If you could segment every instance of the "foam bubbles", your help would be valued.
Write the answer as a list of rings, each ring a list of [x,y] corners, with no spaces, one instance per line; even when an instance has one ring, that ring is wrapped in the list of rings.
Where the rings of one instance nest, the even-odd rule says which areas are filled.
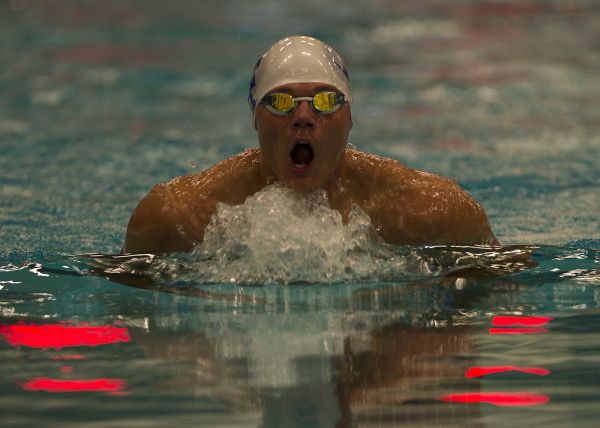
[[[331,208],[324,191],[317,191],[308,195],[297,194],[277,184],[266,188],[247,199],[244,204],[237,206],[219,204],[205,232],[204,241],[196,246],[189,260],[185,260],[185,273],[181,270],[182,263],[165,260],[160,267],[163,279],[168,270],[172,280],[181,279],[190,280],[192,274],[197,282],[224,282],[265,284],[274,283],[308,283],[369,282],[389,280],[393,278],[406,278],[410,273],[429,274],[432,269],[409,249],[405,256],[379,240],[366,213],[355,205],[350,212],[348,224],[343,224],[341,213]]]

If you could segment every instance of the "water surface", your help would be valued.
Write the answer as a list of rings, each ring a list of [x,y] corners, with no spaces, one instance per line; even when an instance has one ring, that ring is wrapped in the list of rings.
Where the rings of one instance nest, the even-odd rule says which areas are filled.
[[[343,8],[333,1],[275,2],[85,2],[64,0],[59,2],[11,1],[0,5],[0,359],[0,405],[3,426],[309,426],[594,426],[599,417],[598,329],[600,158],[599,123],[599,11],[594,0],[502,1],[345,2]],[[277,191],[265,197],[278,210],[265,217],[264,206],[251,201],[239,209],[223,207],[221,225],[195,254],[117,256],[131,211],[153,184],[200,170],[257,143],[246,101],[249,74],[260,53],[287,34],[310,34],[331,43],[348,61],[354,95],[352,145],[454,179],[481,202],[503,247],[390,247],[371,239],[368,222],[358,212],[347,229],[323,206],[295,223]]]

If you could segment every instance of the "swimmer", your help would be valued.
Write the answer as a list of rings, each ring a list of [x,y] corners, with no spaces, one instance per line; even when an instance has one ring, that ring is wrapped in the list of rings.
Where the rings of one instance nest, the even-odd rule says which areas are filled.
[[[367,213],[377,234],[388,243],[403,245],[474,244],[499,245],[480,205],[453,181],[433,174],[409,168],[397,161],[348,148],[348,137],[353,124],[351,115],[352,95],[345,63],[337,52],[319,40],[304,36],[286,37],[274,45],[260,58],[254,69],[250,85],[249,101],[260,148],[246,150],[199,173],[175,178],[167,183],[154,186],[137,207],[130,218],[122,251],[126,253],[190,252],[201,240],[218,203],[240,205],[250,196],[267,186],[277,182],[297,193],[306,194],[321,189],[325,191],[332,208],[339,211],[346,223],[352,206],[356,204]]]

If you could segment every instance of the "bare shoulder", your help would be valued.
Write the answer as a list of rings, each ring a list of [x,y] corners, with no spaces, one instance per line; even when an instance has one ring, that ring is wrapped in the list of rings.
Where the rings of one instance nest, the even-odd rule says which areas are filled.
[[[244,192],[235,190],[239,188],[245,189],[247,183],[253,185],[259,176],[259,170],[260,152],[256,149],[248,149],[240,153],[224,160],[201,172],[193,174],[177,177],[165,184],[176,194],[180,202],[190,202],[199,198],[207,198],[214,197],[227,199],[229,197],[235,199],[235,196]]]
[[[358,164],[377,186],[372,196],[373,206],[371,218],[380,235],[387,241],[392,243],[417,245],[425,244],[498,244],[492,232],[486,215],[479,203],[453,180],[434,174],[410,168],[395,160],[378,156],[357,152],[353,155]]]
[[[175,178],[168,182],[155,185],[134,210],[128,224],[123,252],[161,252],[190,251],[196,243],[202,240],[205,228],[214,212],[217,203],[240,204],[250,194],[257,191],[260,185],[258,167],[259,151],[250,149],[223,161],[202,172]]]
[[[188,236],[180,225],[180,219],[179,210],[174,195],[167,184],[160,183],[154,186],[138,205],[132,214],[128,223],[124,245],[122,251],[128,253],[137,253],[171,251],[189,251],[193,246],[193,238]]]

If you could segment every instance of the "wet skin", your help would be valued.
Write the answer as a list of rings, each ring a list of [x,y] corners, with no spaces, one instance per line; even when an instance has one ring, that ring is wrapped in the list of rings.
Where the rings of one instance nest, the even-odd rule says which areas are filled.
[[[280,181],[287,187],[296,191],[306,193],[322,188],[327,189],[332,186],[332,179],[338,175],[344,163],[345,149],[352,123],[349,103],[345,103],[333,114],[321,114],[315,111],[309,101],[299,101],[295,109],[291,114],[282,116],[271,113],[262,104],[257,108],[255,121],[261,153],[261,174],[269,181]],[[290,84],[270,92],[285,92],[295,97],[312,97],[315,93],[325,90],[337,91],[333,87],[321,84],[307,83],[303,84]],[[296,165],[291,155],[296,144],[304,144],[310,146],[314,157],[308,165]]]
[[[176,178],[165,184],[157,184],[134,210],[128,225],[123,252],[158,252],[191,251],[196,243],[202,241],[205,229],[218,203],[233,205],[243,204],[245,199],[268,185],[277,182],[296,192],[307,193],[320,189],[325,189],[332,208],[339,210],[346,221],[352,204],[358,205],[368,214],[378,235],[388,243],[413,245],[432,244],[475,244],[498,245],[482,207],[452,180],[406,167],[397,161],[347,148],[348,135],[352,127],[350,106],[347,102],[333,114],[325,115],[316,112],[308,101],[300,101],[292,113],[282,116],[271,113],[262,105],[256,106],[255,125],[258,135],[259,149],[250,149],[223,161],[200,173]],[[315,83],[301,83],[282,86],[272,91],[287,92],[296,97],[309,97],[322,90],[334,90],[331,86]]]

